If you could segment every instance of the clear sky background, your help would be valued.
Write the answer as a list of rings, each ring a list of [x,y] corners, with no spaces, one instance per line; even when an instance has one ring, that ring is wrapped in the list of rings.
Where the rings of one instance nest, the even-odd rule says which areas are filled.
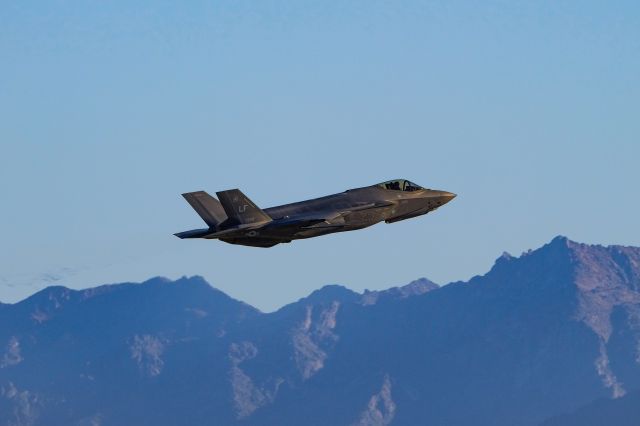
[[[273,1],[153,1],[3,1],[0,9],[0,301],[13,303],[54,282],[77,289],[106,283],[200,274],[228,294],[268,311],[292,301],[327,283],[341,283],[355,290],[387,288],[425,276],[441,284],[485,273],[504,250],[515,254],[542,245],[558,234],[589,243],[640,245],[640,2],[636,1]],[[179,240],[171,234],[204,225],[179,194],[186,191],[240,188],[262,208],[329,194],[394,178],[407,178],[428,187],[456,192],[459,197],[433,214],[403,222],[261,249],[214,242]]]

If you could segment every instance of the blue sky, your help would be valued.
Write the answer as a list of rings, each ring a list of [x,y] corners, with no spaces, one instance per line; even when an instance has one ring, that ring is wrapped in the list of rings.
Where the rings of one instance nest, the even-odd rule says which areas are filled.
[[[15,302],[52,283],[81,288],[109,282],[141,281],[152,276],[202,275],[223,291],[267,311],[296,299],[325,284],[341,283],[355,290],[387,288],[424,276],[442,284],[486,272],[504,249],[516,255],[562,234],[587,243],[640,245],[638,230],[640,167],[640,3],[633,1],[585,2],[471,1],[371,2],[281,1],[103,2],[95,1],[3,2],[0,6],[0,233],[0,301]],[[238,187],[264,208],[400,177],[460,195],[431,216],[283,245],[265,250],[205,241],[180,241],[171,234],[203,225],[179,193],[203,189],[211,192]]]

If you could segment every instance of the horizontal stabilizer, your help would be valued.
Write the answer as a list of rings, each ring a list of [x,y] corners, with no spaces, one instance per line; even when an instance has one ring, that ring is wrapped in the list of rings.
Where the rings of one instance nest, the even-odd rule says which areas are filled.
[[[198,191],[196,192],[184,193],[183,196],[192,207],[196,211],[209,227],[216,228],[219,224],[227,219],[227,216],[223,207],[219,201],[204,191]]]
[[[217,192],[218,197],[228,217],[229,225],[260,224],[269,222],[273,219],[259,208],[245,195],[238,189]]]
[[[174,235],[179,238],[182,239],[199,238],[203,238],[212,233],[210,229],[195,229],[193,230],[186,231],[175,233]]]

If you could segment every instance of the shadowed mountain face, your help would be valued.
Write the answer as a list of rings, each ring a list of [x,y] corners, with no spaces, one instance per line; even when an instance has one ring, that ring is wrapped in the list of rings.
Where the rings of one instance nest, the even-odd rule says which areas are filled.
[[[559,237],[543,247],[515,258],[505,253],[486,275],[440,287],[423,278],[403,287],[359,294],[340,286],[327,286],[273,313],[265,314],[214,289],[198,277],[170,281],[159,277],[141,284],[119,284],[78,291],[52,286],[19,303],[0,307],[0,425],[242,424],[251,425],[537,425],[550,418],[554,422],[599,398],[625,400],[624,395],[640,387],[640,248],[587,246]]]

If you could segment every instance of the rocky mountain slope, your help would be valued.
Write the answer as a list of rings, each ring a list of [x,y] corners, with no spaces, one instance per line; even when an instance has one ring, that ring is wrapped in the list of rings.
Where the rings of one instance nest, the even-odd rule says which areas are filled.
[[[0,425],[115,425],[128,424],[179,425],[188,424],[235,425],[533,425],[559,420],[599,399],[625,401],[624,396],[640,388],[640,248],[589,246],[559,237],[541,248],[516,258],[504,253],[486,275],[440,287],[423,278],[404,287],[359,294],[340,286],[327,286],[273,313],[265,314],[214,289],[198,276],[174,281],[156,278],[141,284],[117,284],[81,291],[50,287],[19,303],[0,306]]]

